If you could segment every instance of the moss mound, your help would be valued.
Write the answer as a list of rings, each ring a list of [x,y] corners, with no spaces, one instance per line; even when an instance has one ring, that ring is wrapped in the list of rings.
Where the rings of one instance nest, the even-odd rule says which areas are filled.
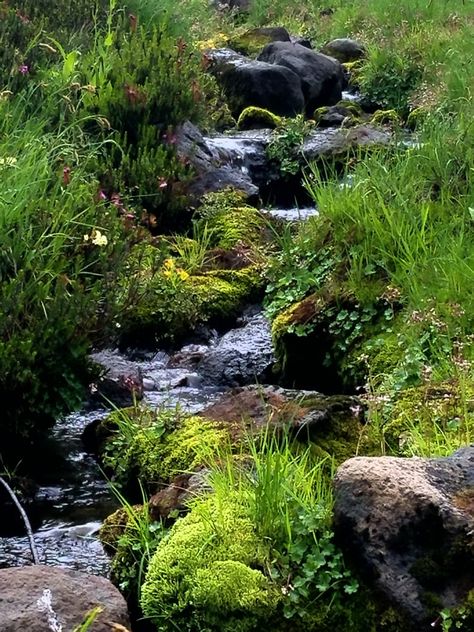
[[[274,114],[267,109],[251,106],[244,109],[239,116],[237,123],[238,128],[242,130],[255,129],[274,129],[280,126],[282,122],[282,117]]]
[[[280,596],[260,570],[255,569],[262,561],[261,544],[255,534],[253,526],[243,507],[236,498],[230,498],[224,505],[217,503],[213,496],[199,502],[189,514],[177,522],[160,545],[152,558],[142,591],[141,604],[144,615],[152,620],[160,630],[175,630],[176,626],[192,631],[200,630],[249,632],[268,620],[276,609]]]

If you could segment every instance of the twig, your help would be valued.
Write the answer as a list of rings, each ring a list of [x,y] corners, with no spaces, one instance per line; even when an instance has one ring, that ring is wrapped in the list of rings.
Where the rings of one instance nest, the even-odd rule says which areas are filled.
[[[12,489],[4,479],[0,475],[0,483],[2,483],[8,493],[11,497],[19,512],[23,520],[28,536],[30,549],[33,557],[34,564],[39,564],[39,558],[34,539],[33,531],[30,523],[26,513],[20,503],[16,495]]]

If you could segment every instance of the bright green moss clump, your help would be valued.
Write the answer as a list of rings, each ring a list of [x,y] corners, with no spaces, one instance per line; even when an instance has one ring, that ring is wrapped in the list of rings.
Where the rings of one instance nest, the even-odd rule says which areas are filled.
[[[160,631],[184,629],[194,632],[200,630],[238,632],[245,632],[257,629],[272,616],[280,599],[280,594],[260,571],[255,569],[262,560],[262,544],[258,539],[245,509],[236,497],[229,497],[225,505],[215,501],[216,497],[212,496],[200,501],[187,516],[179,520],[159,546],[151,561],[142,592],[141,604],[144,615],[152,620]]]
[[[238,128],[242,130],[253,129],[274,129],[282,124],[282,118],[279,116],[274,114],[268,110],[260,107],[251,106],[244,109],[240,115],[237,122]]]
[[[399,114],[395,110],[391,109],[392,110],[377,110],[373,115],[371,119],[371,124],[390,125],[400,125],[401,121]]]
[[[139,478],[146,482],[170,481],[177,473],[193,471],[197,467],[209,462],[227,442],[227,432],[219,427],[216,423],[197,417],[186,417],[175,430],[164,434],[160,437],[159,428],[152,426],[142,428],[135,434],[125,456],[128,465],[125,470],[136,472]]]

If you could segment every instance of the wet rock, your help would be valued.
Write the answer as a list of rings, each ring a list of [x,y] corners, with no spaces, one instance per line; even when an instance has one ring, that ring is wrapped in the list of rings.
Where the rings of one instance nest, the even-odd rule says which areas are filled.
[[[306,161],[318,160],[323,157],[342,155],[359,148],[374,146],[382,146],[387,145],[392,141],[392,136],[389,131],[377,128],[371,125],[359,125],[348,129],[330,128],[322,130],[315,130],[308,136],[303,145],[302,154]]]
[[[408,614],[417,631],[434,619],[427,604],[436,604],[436,612],[460,604],[474,584],[474,445],[454,453],[450,458],[425,459],[419,458],[352,458],[339,468],[335,480],[335,529],[340,542],[355,563],[388,599]]]
[[[231,134],[205,137],[204,141],[209,150],[216,158],[219,164],[228,164],[231,168],[241,170],[261,193],[271,183],[274,192],[273,184],[279,181],[282,177],[281,171],[269,163],[266,153],[266,149],[271,140],[271,130],[262,129],[235,132]],[[304,142],[300,155],[302,168],[309,161],[317,161],[321,158],[330,157],[340,157],[345,160],[348,152],[356,151],[361,147],[381,146],[389,144],[392,139],[391,131],[366,124],[355,126],[348,129],[332,128],[316,129],[310,133]],[[289,183],[285,181],[285,191]],[[298,175],[298,182],[302,179]]]
[[[302,112],[304,108],[304,98],[300,78],[288,67],[274,63],[267,63],[263,60],[254,61],[225,49],[207,52],[207,55],[211,62],[210,69],[224,90],[231,112],[237,118],[246,107],[254,106],[266,109],[277,115],[290,117]]]
[[[101,375],[92,388],[92,401],[104,404],[111,402],[117,406],[127,406],[132,404],[135,399],[140,399],[143,395],[143,384],[142,375],[140,369],[135,362],[130,361],[121,355],[118,351],[108,350],[99,351],[90,355],[91,360],[101,368]]]
[[[304,96],[306,112],[311,115],[315,108],[327,105],[335,105],[341,98],[346,81],[342,65],[335,59],[309,49],[304,46],[290,42],[274,42],[266,46],[258,57],[259,61],[286,67],[298,76],[301,82],[301,86]]]
[[[320,448],[323,454],[330,453],[340,462],[354,455],[363,423],[363,408],[358,398],[347,396],[326,396],[316,392],[270,386],[253,385],[234,389],[224,394],[217,402],[202,411],[202,416],[213,420],[227,423],[233,426],[237,434],[245,428],[252,432],[263,430],[269,426],[277,430],[281,428],[289,429],[295,438],[303,442],[311,442]]]
[[[209,470],[202,467],[199,471],[192,473],[183,473],[174,478],[171,484],[161,490],[150,498],[149,505],[150,516],[154,521],[158,521],[172,517],[175,513],[185,511],[187,502],[193,498],[211,489],[208,480]]]
[[[178,155],[182,160],[190,163],[196,172],[196,176],[188,188],[188,192],[192,199],[199,200],[204,194],[225,189],[230,187],[243,192],[249,197],[256,196],[259,189],[253,184],[250,178],[241,165],[235,165],[227,161],[212,145],[207,143],[199,129],[189,122],[185,122],[176,132],[176,150]]]
[[[0,570],[0,618],[2,632],[42,632],[55,629],[72,630],[81,624],[87,613],[97,606],[104,608],[89,629],[93,632],[109,632],[115,623],[126,627],[130,626],[126,602],[117,589],[107,579],[56,567],[33,566]]]
[[[245,319],[242,327],[230,331],[225,334],[206,352],[198,366],[198,370],[205,380],[212,383],[233,386],[242,385],[264,380],[269,376],[274,361],[273,348],[269,323],[262,312]]]
[[[342,63],[346,63],[355,61],[365,56],[366,52],[364,46],[359,42],[355,40],[347,38],[338,38],[329,42],[322,48],[322,52],[327,55],[335,58]]]

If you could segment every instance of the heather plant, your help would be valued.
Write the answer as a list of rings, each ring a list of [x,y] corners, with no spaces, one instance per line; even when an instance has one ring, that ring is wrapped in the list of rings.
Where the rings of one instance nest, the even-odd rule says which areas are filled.
[[[176,158],[174,147],[174,126],[187,119],[194,120],[200,116],[202,103],[199,60],[183,39],[176,39],[170,35],[164,22],[149,28],[118,15],[118,23],[112,40],[105,39],[103,48],[93,51],[81,61],[82,81],[89,87],[84,99],[85,110],[95,116],[100,128],[95,130],[106,138],[112,138],[117,142],[110,146],[109,155],[99,176],[105,189],[110,195],[118,191],[128,191],[136,205],[149,215],[152,227],[161,230],[187,222],[187,215],[178,213],[183,209],[185,185],[190,169]]]

